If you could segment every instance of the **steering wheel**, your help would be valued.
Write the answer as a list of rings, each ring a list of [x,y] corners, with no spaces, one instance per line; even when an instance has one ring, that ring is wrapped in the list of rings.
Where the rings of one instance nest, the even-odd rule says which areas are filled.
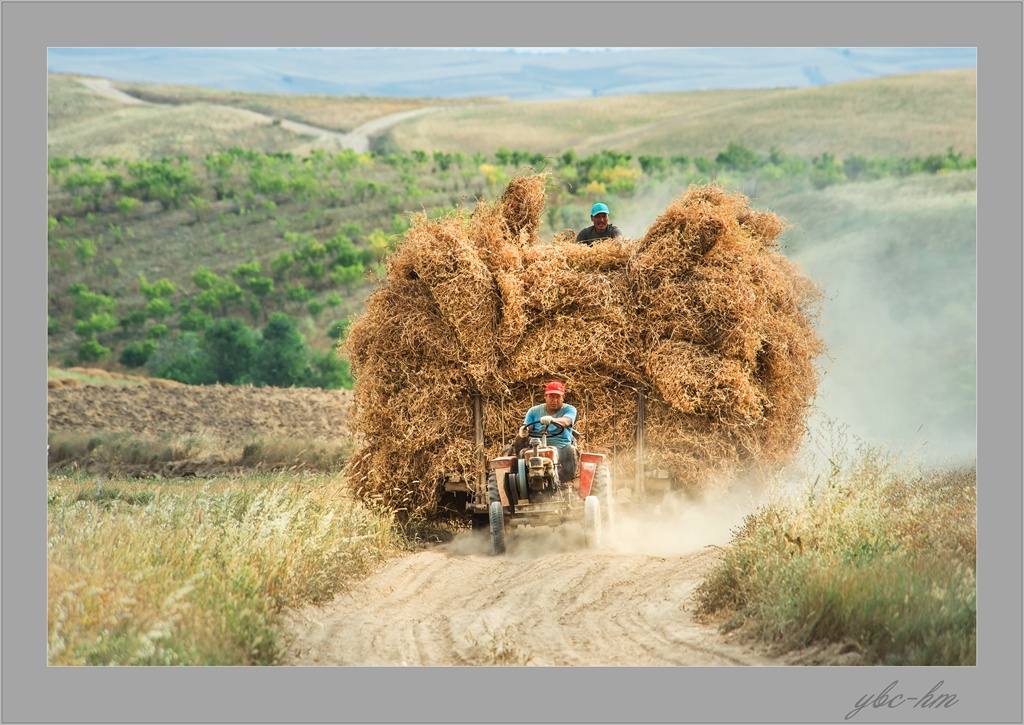
[[[526,426],[529,436],[539,436],[547,429],[547,435],[550,437],[557,436],[565,431],[565,426],[559,423],[552,421],[546,425],[538,421],[534,421]],[[550,432],[552,428],[555,432]]]

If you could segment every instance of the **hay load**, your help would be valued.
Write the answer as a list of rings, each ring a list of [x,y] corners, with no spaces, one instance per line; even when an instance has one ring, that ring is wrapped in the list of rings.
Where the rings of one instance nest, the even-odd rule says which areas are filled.
[[[472,397],[479,393],[485,408],[485,455],[493,458],[510,441],[527,408],[541,401],[541,385],[553,377],[566,381],[568,400],[580,410],[577,425],[587,450],[612,454],[620,470],[632,467],[638,390],[646,395],[646,466],[667,469],[680,486],[703,486],[712,472],[786,460],[798,447],[819,380],[814,361],[825,349],[814,328],[820,297],[819,289],[778,251],[777,239],[787,226],[773,214],[752,209],[746,197],[714,185],[694,186],[667,207],[639,240],[602,240],[589,247],[575,243],[568,232],[547,243],[538,239],[547,174],[515,178],[495,203],[480,202],[471,213],[459,210],[437,221],[418,216],[388,264],[387,276],[351,329],[344,348],[357,380],[355,427],[364,437],[346,472],[362,496],[393,508],[429,516],[437,512],[446,478],[454,473],[470,476],[476,469]]]

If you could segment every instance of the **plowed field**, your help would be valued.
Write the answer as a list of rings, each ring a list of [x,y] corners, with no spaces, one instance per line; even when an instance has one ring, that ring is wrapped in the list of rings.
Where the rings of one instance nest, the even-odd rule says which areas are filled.
[[[186,460],[130,465],[91,460],[80,462],[91,471],[115,468],[118,472],[136,475],[212,475],[243,467],[243,448],[256,440],[268,441],[281,440],[338,445],[350,437],[348,425],[352,393],[342,390],[261,388],[242,386],[191,386],[164,380],[104,375],[102,371],[89,371],[101,380],[84,384],[73,378],[51,379],[48,394],[48,425],[50,433],[93,435],[127,432],[144,439],[202,438],[208,455]]]

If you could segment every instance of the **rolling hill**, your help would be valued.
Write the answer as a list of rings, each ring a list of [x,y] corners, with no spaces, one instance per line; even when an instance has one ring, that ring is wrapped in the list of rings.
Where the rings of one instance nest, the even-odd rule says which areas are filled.
[[[491,154],[499,147],[556,155],[570,148],[585,154],[607,148],[637,154],[713,156],[735,140],[763,153],[774,147],[787,153],[809,156],[826,152],[835,155],[922,155],[940,152],[951,146],[968,156],[976,153],[976,70],[970,69],[895,76],[819,87],[787,89],[702,91],[548,101],[503,101],[496,99],[389,99],[316,95],[275,95],[129,83],[110,85],[148,103],[129,103],[105,97],[71,76],[49,76],[48,147],[50,155],[85,154],[98,157],[144,158],[182,153],[194,157],[231,146],[279,152],[318,147],[312,136],[283,128],[282,118],[332,131],[347,132],[363,123],[394,113],[430,106],[440,110],[397,124],[378,141],[378,148]]]

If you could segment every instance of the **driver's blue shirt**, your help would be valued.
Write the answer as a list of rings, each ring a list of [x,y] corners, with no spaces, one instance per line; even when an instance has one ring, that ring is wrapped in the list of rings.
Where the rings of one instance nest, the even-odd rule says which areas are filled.
[[[547,412],[546,404],[540,404],[529,409],[524,419],[524,425],[529,426],[533,423],[538,424],[530,427],[530,436],[538,435],[541,429],[540,420],[543,416],[549,415],[553,418],[562,418],[568,416],[574,424],[578,413],[574,406],[564,403],[558,411],[552,415]],[[549,424],[548,429],[547,445],[557,448],[563,448],[571,443],[571,427],[567,427],[557,436],[553,432],[556,428],[556,424]]]

